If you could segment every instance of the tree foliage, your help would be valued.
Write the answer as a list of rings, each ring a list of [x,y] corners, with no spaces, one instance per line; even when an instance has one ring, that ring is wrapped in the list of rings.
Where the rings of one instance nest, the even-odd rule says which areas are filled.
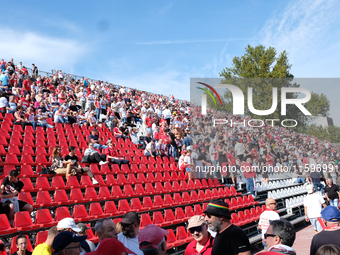
[[[299,108],[291,104],[287,105],[286,115],[281,115],[281,88],[298,88],[301,86],[293,81],[294,77],[290,72],[291,66],[288,58],[288,54],[285,50],[279,54],[273,46],[267,48],[262,45],[254,47],[249,45],[245,48],[246,52],[242,57],[233,57],[232,66],[224,68],[219,75],[223,78],[222,83],[235,85],[241,89],[244,95],[245,103],[245,114],[255,119],[277,119],[281,121],[284,119],[293,119],[298,121],[297,131],[306,132],[312,120],[318,117],[324,117],[328,115],[330,106],[329,100],[323,93],[321,95],[311,92],[311,98],[304,106],[313,116],[308,116],[304,115]],[[260,110],[267,110],[272,107],[273,99],[273,87],[278,87],[277,100],[277,105],[276,109],[272,114],[264,116],[258,116],[250,112],[247,104],[248,100],[248,87],[252,88],[253,97],[252,102],[255,109]],[[219,106],[216,108],[211,99],[207,99],[209,107],[219,110],[223,110],[232,113],[233,101],[231,91],[225,90],[223,97],[223,107]],[[287,96],[288,99],[301,98],[305,96],[298,93],[288,93]]]

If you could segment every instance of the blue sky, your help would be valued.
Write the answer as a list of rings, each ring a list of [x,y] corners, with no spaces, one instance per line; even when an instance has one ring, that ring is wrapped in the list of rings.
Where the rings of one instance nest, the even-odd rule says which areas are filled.
[[[33,62],[42,70],[61,69],[66,72],[115,83],[167,95],[174,94],[176,98],[189,99],[190,78],[216,77],[223,68],[231,65],[232,57],[243,55],[245,47],[249,44],[253,46],[260,44],[274,47],[280,52],[284,50],[288,51],[293,74],[297,77],[339,77],[340,37],[340,25],[338,13],[340,2],[335,0],[265,1],[258,0],[238,1],[175,1],[60,1],[56,2],[42,1],[17,1],[14,8],[7,8],[2,13],[2,21],[0,27],[0,58],[22,60],[24,64],[29,65]]]

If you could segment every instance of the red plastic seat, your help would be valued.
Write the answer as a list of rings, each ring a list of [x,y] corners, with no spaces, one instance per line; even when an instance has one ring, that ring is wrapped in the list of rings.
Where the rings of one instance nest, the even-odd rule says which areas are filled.
[[[92,181],[89,176],[85,175],[83,175],[81,176],[81,180],[80,184],[81,188],[84,188],[93,187]]]
[[[147,213],[143,213],[145,214],[141,214],[140,219],[140,228],[143,228],[150,224],[152,224],[152,222],[149,214]]]
[[[124,197],[130,197],[135,196],[135,194],[133,190],[131,185],[124,185],[123,191]]]
[[[244,203],[243,199],[241,198],[243,197],[237,197],[237,200],[238,208],[242,208],[246,206]]]
[[[64,189],[66,188],[65,185],[64,181],[62,176],[55,176],[52,178],[52,182],[51,187],[53,189]]]
[[[164,190],[162,184],[160,182],[156,182],[155,185],[155,192],[160,194],[164,193]]]
[[[165,180],[161,173],[159,172],[157,172],[155,178],[156,180],[161,182],[171,180],[169,179]]]
[[[45,155],[37,155],[35,161],[36,159],[36,163],[34,164],[39,165],[53,165],[49,162],[48,162]]]
[[[199,190],[198,195],[199,201],[203,201],[207,200],[207,199],[203,190]],[[211,199],[209,198],[208,198],[209,200]]]
[[[99,183],[93,186],[95,186],[99,185],[100,186],[106,186],[105,182],[104,181],[102,176],[100,175],[96,175],[94,176],[95,180],[99,181],[97,182]]]
[[[202,185],[200,181],[201,180],[196,179],[195,182],[195,188],[198,189],[202,189]]]
[[[15,233],[18,231],[16,228],[13,228],[11,227],[7,217],[6,214],[0,214],[0,235],[5,235]]]
[[[186,206],[185,209],[185,217],[188,219],[195,215],[195,214],[191,206]]]
[[[96,164],[90,164],[90,169],[93,175],[99,175],[100,173],[99,168],[98,170],[98,165]]]
[[[240,222],[240,225],[244,225],[248,223],[249,223],[245,216],[243,211],[239,211],[238,213],[238,217]]]
[[[153,184],[151,183],[146,183],[145,186],[145,194],[148,195],[154,194],[156,193],[153,187]]]
[[[91,217],[95,217],[95,219],[98,219],[106,217],[108,215],[104,214],[104,213],[100,204],[101,203],[92,203],[90,204],[89,215]]]
[[[161,212],[160,211],[157,211],[153,212],[153,224],[157,225],[161,227],[169,226],[170,224],[165,222]]]
[[[31,155],[22,155],[21,160],[21,164],[31,165],[35,165],[34,161],[33,160]]]
[[[27,177],[37,177],[38,175],[34,173],[31,166],[29,165],[22,165],[20,171],[20,176]]]
[[[48,180],[47,177],[40,177],[42,176],[38,177],[37,176],[36,181],[35,188],[39,190],[50,190],[51,188]]]
[[[159,195],[155,195],[154,198],[154,207],[155,209],[159,208],[164,207],[164,203],[162,197]]]
[[[203,212],[202,208],[200,204],[195,204],[194,207],[194,214],[197,215],[202,215],[203,213]]]
[[[183,203],[188,204],[186,203],[191,203],[191,199],[188,192],[183,192],[182,195],[182,199]]]
[[[52,200],[50,196],[48,191],[38,191],[37,194],[36,200],[36,204],[40,206],[40,207],[44,207],[55,206],[58,204],[56,202],[52,202]]]
[[[15,212],[13,226],[19,230],[20,231],[29,231],[34,230],[40,228],[40,225],[34,224],[33,223],[31,219],[30,213],[27,211],[25,211]]]
[[[33,199],[30,192],[26,192],[22,191],[18,194],[18,199],[23,201],[33,206],[35,207],[33,208],[36,208],[40,206],[36,204],[35,205]]]
[[[94,187],[87,187],[85,190],[85,200],[92,202],[94,201],[98,201],[99,199],[96,191]]]
[[[132,198],[131,201],[131,210],[136,211],[134,212],[139,212],[147,210],[145,209],[144,209],[141,203],[139,198]]]
[[[117,183],[113,175],[114,174],[110,174],[106,175],[106,182],[105,180],[106,186],[110,186],[117,185]]]
[[[180,185],[178,181],[173,181],[172,188],[173,191],[180,191],[181,189]]]
[[[50,209],[41,209],[37,211],[35,221],[36,224],[40,225],[41,228],[48,228],[57,225],[57,222],[53,220],[53,219],[49,210]]]
[[[16,145],[9,145],[8,148],[7,152],[10,154],[21,155],[21,153],[18,146]]]
[[[142,184],[137,184],[135,185],[134,194],[138,196],[143,196],[145,195],[145,191]]]
[[[231,216],[231,220],[232,224],[237,225],[235,226],[240,226],[241,224],[236,213],[232,213]]]
[[[78,181],[77,176],[69,176],[67,180],[66,187],[69,189],[79,188],[80,186],[79,182]]]
[[[254,199],[252,195],[248,195],[248,199],[250,204],[252,205],[256,205],[260,203],[259,201],[254,201]]]
[[[163,189],[165,193],[169,193],[173,192],[171,183],[168,181],[164,183],[164,189]],[[157,187],[157,184],[156,185]]]
[[[151,197],[147,196],[144,196],[143,199],[143,208],[147,210],[149,210],[153,208],[154,207]]]
[[[70,194],[70,201],[72,201],[72,203],[78,203],[87,202],[84,198],[80,188],[72,188]]]
[[[127,183],[126,179],[125,178],[124,174],[117,174],[117,183],[120,185],[126,185]]]
[[[92,220],[96,217],[92,216],[89,216],[86,210],[85,205],[81,204],[82,205],[75,205],[74,208],[73,213],[73,217],[75,221],[76,222],[81,221],[85,221]]]
[[[34,192],[35,192],[38,190],[34,188],[32,182],[30,178],[20,178],[20,181],[24,183],[24,185],[21,191]]]
[[[118,215],[118,211],[117,209],[114,201],[109,201],[105,202],[104,210],[104,214],[109,215],[112,217],[113,216],[114,216]]]
[[[35,241],[35,247],[40,244],[46,241],[48,235],[48,231],[40,231],[37,235]]]
[[[261,215],[263,211],[262,210],[260,206],[257,206],[256,209],[257,214],[260,215]]]
[[[59,205],[66,205],[72,203],[68,197],[65,190],[63,189],[57,189],[59,190],[55,190],[54,196],[54,200],[53,201]]]
[[[101,174],[111,174],[111,171],[108,164],[103,164],[105,165],[101,165],[100,170]]]
[[[121,189],[120,186],[112,186],[111,195],[112,198],[115,199],[124,197]]]
[[[180,226],[176,228],[176,240],[177,240],[175,244],[175,246],[180,246],[185,244],[186,242],[187,237],[188,239],[187,233],[184,227],[185,226]]]
[[[102,187],[99,187],[99,192],[98,194],[99,200],[107,200],[111,199],[111,195],[109,190],[108,187],[104,186],[100,186]]]
[[[40,138],[36,139],[35,147],[41,147],[45,148],[46,146],[45,139],[38,139]]]
[[[249,201],[247,196],[243,196],[242,199],[243,199],[243,203],[244,207],[252,205],[253,204]]]
[[[111,164],[111,171],[113,174],[117,174],[121,173],[121,172],[117,164],[113,164],[112,166]]]
[[[127,200],[125,199],[121,199],[123,200],[119,200],[118,205],[118,210],[119,212],[124,214],[130,211],[131,209],[129,204]]]
[[[182,189],[180,190],[188,190],[188,186],[186,182],[187,181],[182,181],[181,180],[180,185]]]
[[[129,175],[128,173],[127,183],[132,184],[136,184],[137,182],[136,178],[134,174],[130,173]]]
[[[165,235],[167,236],[167,248],[170,249],[174,247],[176,242],[176,237],[172,229],[169,229],[167,230],[169,234]]]
[[[175,209],[175,216],[176,220],[180,220],[181,223],[183,221],[186,220],[186,218],[182,208],[178,207]]]
[[[121,172],[124,173],[131,173],[129,166],[126,164],[122,164],[121,167]]]
[[[182,198],[180,194],[181,193],[174,193],[173,196],[173,201],[174,205],[180,205],[186,203],[184,202],[183,202]]]
[[[17,136],[11,136],[10,143],[11,146],[17,145],[18,146],[22,146],[22,144],[19,137]]]
[[[244,212],[245,217],[248,223],[250,223],[256,220],[257,220],[257,214],[251,215],[250,211],[249,211],[247,208]],[[251,208],[254,209],[256,208]]]
[[[175,205],[174,204],[174,200],[173,202],[172,198],[170,194],[165,194],[164,197],[164,205],[171,206]]]
[[[198,196],[196,191],[191,191],[190,198],[191,198],[191,202],[196,202],[200,200]]]
[[[7,154],[5,160],[5,165],[18,165],[20,164],[16,155],[12,154]]]
[[[149,172],[148,174],[147,172],[147,177],[146,178],[147,182],[152,182],[152,183],[156,181],[154,177],[153,173]]]

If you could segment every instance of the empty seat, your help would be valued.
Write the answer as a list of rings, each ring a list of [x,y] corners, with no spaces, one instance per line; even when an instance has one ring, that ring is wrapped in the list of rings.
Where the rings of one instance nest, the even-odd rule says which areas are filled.
[[[37,235],[35,241],[35,247],[40,244],[46,241],[48,235],[48,231],[40,231]]]
[[[119,212],[124,214],[131,210],[130,206],[127,200],[125,199],[121,199],[123,200],[119,200],[118,205],[118,210]]]
[[[36,204],[41,207],[43,207],[56,206],[57,204],[56,202],[52,202],[52,200],[50,196],[48,191],[39,191],[37,194],[36,200]]]
[[[54,196],[54,200],[53,201],[59,205],[66,205],[72,203],[68,197],[65,190],[61,189],[57,189],[59,190],[55,190]]]
[[[52,179],[52,181],[51,188],[54,189],[65,189],[65,184],[62,176],[54,176]]]
[[[55,221],[58,222],[63,219],[66,218],[71,218],[71,215],[67,207],[65,206],[61,207],[57,207],[55,213]]]
[[[73,203],[80,203],[85,202],[85,200],[83,196],[82,192],[80,188],[73,188],[72,190],[71,188],[70,197],[70,201]]]
[[[105,202],[104,210],[104,214],[107,215],[112,216],[110,217],[118,215],[118,211],[117,209],[114,201],[109,201]]]
[[[51,188],[48,180],[47,177],[40,177],[42,176],[38,177],[37,176],[35,188],[39,190],[50,190]]]
[[[13,228],[11,227],[6,214],[0,214],[0,235],[5,235],[15,233],[19,230],[15,229],[17,228]]]
[[[107,216],[103,211],[101,206],[100,203],[92,203],[90,204],[89,215],[91,217],[95,217],[97,219],[103,218]]]
[[[21,211],[16,213],[15,213],[13,225],[16,228],[20,231],[29,231],[34,230],[40,228],[40,225],[34,224],[33,223],[29,212],[27,211]]]
[[[139,212],[144,211],[147,209],[144,209],[141,203],[139,198],[132,198],[131,201],[131,210]]]
[[[36,224],[40,225],[40,227],[44,228],[48,228],[57,225],[57,222],[53,220],[53,219],[49,210],[50,209],[41,209],[37,211],[35,221]]]
[[[169,226],[171,224],[166,222],[165,222],[161,212],[160,211],[156,211],[154,212],[153,213],[153,224],[157,225],[161,227]]]
[[[89,187],[85,189],[85,200],[88,201],[92,202],[94,201],[98,201],[99,199],[96,191],[94,187]]]
[[[150,224],[152,224],[152,222],[149,214],[147,213],[143,213],[145,214],[141,214],[140,219],[140,228],[143,228]]]
[[[73,211],[73,217],[75,221],[76,222],[81,221],[85,221],[92,220],[96,217],[92,216],[89,216],[86,210],[85,205],[81,204],[82,205],[75,205]]]

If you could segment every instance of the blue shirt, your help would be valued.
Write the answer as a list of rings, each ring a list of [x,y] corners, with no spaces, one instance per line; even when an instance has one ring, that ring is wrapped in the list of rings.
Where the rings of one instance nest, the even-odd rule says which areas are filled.
[[[2,81],[2,85],[4,86],[8,86],[8,81],[9,79],[7,75],[6,74],[2,74],[1,76],[0,74],[0,81]]]

